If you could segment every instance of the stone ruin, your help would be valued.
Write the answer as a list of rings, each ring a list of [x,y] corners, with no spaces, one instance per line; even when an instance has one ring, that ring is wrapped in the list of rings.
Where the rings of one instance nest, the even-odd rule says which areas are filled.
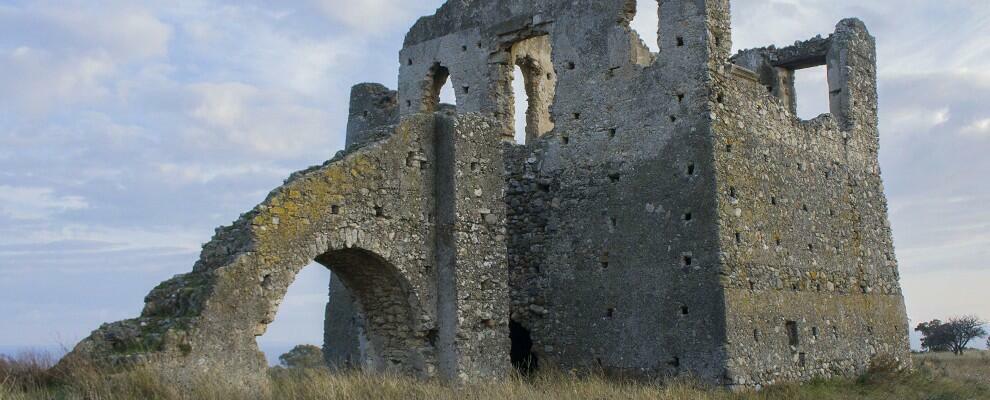
[[[110,365],[157,366],[179,383],[207,376],[249,386],[264,383],[267,364],[254,339],[265,332],[296,273],[314,260],[333,271],[326,323],[326,356],[331,364],[455,381],[496,379],[516,368],[548,367],[640,377],[690,376],[717,385],[744,387],[859,373],[880,357],[909,366],[908,328],[879,169],[875,41],[859,19],[841,20],[833,34],[784,47],[746,50],[731,57],[730,0],[659,0],[659,53],[652,53],[629,25],[637,10],[635,0],[452,0],[411,27],[401,51],[398,90],[366,83],[353,87],[346,149],[324,165],[297,172],[258,206],[215,234],[190,273],[176,276],[152,290],[140,317],[101,326],[68,356]],[[807,121],[796,116],[795,70],[827,65],[831,112]],[[513,71],[518,67],[523,74],[528,101],[525,144],[514,143]],[[439,90],[450,79],[456,91],[456,106],[439,104]]]

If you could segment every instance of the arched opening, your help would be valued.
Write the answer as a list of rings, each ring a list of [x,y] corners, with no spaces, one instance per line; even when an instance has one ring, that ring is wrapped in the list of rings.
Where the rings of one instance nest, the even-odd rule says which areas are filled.
[[[321,347],[324,341],[324,312],[326,304],[327,284],[330,279],[330,270],[314,263],[303,268],[289,287],[279,306],[279,310],[273,322],[269,324],[264,335],[257,338],[258,345],[266,357],[269,365],[279,365],[279,357],[300,345],[309,345]]]
[[[552,54],[549,36],[545,35],[523,40],[514,44],[511,49],[514,68],[511,76],[512,102],[509,113],[513,117],[511,122],[512,136],[517,144],[528,143],[553,130],[554,126],[550,111],[555,96],[557,76],[551,58]]]
[[[514,320],[510,320],[509,326],[511,346],[510,357],[512,365],[523,375],[527,375],[536,371],[539,367],[537,355],[532,351],[533,343],[530,331]]]
[[[425,80],[424,95],[421,108],[423,112],[435,112],[439,110],[441,104],[448,104],[456,106],[457,101],[456,99],[457,93],[454,87],[453,79],[451,78],[449,69],[439,63],[435,63],[431,68]]]
[[[396,267],[375,253],[361,249],[352,248],[327,252],[315,258],[316,266],[305,267],[296,275],[281,301],[277,303],[276,322],[267,327],[268,333],[256,340],[272,364],[282,354],[298,344],[312,344],[323,348],[325,357],[330,361],[340,361],[343,354],[344,364],[327,365],[334,367],[361,367],[367,370],[379,372],[392,371],[421,376],[427,375],[426,358],[432,351],[429,332],[418,324],[419,304],[407,280]],[[338,325],[342,320],[355,325]],[[327,303],[328,282],[331,302]],[[342,315],[329,315],[333,311],[339,311]]]

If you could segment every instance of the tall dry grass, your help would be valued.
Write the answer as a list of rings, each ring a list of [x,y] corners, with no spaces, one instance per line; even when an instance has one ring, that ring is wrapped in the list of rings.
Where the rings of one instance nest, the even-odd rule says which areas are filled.
[[[323,369],[293,370],[272,370],[270,392],[260,395],[240,392],[235,388],[207,379],[184,392],[164,384],[153,371],[139,368],[108,375],[87,366],[75,366],[62,371],[49,370],[52,360],[43,356],[28,355],[0,360],[0,399],[21,400],[49,399],[110,400],[152,399],[175,400],[302,399],[343,399],[347,400],[412,399],[444,400],[449,399],[622,399],[703,400],[882,399],[886,400],[973,399],[990,399],[990,353],[974,353],[966,356],[922,355],[916,357],[916,371],[906,372],[879,365],[858,379],[844,379],[815,381],[802,385],[778,385],[756,391],[737,393],[705,386],[686,380],[677,380],[667,383],[618,380],[599,376],[577,376],[560,372],[547,372],[527,378],[517,376],[497,382],[454,386],[402,377],[365,374],[356,372],[339,374]]]

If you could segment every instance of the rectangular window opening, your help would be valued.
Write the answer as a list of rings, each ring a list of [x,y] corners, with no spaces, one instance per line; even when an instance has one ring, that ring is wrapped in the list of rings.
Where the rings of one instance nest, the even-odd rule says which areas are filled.
[[[808,120],[830,112],[830,99],[827,75],[827,67],[823,65],[794,71],[795,97],[797,108],[797,116],[802,119]]]
[[[788,338],[788,344],[791,346],[798,346],[800,343],[799,336],[798,323],[795,321],[786,321],[785,325]]]

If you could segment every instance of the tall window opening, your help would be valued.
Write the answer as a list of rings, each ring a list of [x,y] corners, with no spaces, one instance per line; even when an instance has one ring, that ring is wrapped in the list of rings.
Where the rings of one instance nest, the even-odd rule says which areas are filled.
[[[526,118],[529,105],[529,98],[526,92],[524,78],[521,68],[515,65],[513,76],[512,86],[514,97],[514,139],[517,144],[525,144],[527,137],[527,118]]]
[[[532,351],[533,343],[530,331],[514,320],[509,321],[511,347],[510,356],[512,365],[522,374],[527,375],[538,369],[538,356]]]
[[[627,2],[627,13],[632,13],[632,18],[630,22],[630,27],[634,32],[638,34],[644,45],[653,53],[659,52],[658,38],[659,16],[659,5],[657,0],[631,0]]]
[[[322,348],[324,341],[324,323],[327,301],[328,288],[330,281],[330,271],[325,267],[313,262],[299,272],[289,287],[273,322],[269,325],[264,335],[257,338],[258,345],[265,355],[270,365],[280,365],[280,356],[293,352],[291,359],[301,363],[293,366],[318,366],[323,364]],[[305,346],[300,350],[293,350],[298,346]],[[313,353],[313,348],[319,353]]]
[[[516,143],[527,143],[551,131],[555,127],[550,112],[550,107],[555,97],[557,74],[551,59],[552,52],[549,36],[545,35],[522,40],[513,45],[511,49],[513,63],[512,72],[506,79],[511,79],[511,83],[504,87],[512,92],[512,101],[505,113],[512,118],[504,122],[512,129],[505,135],[513,137]]]
[[[829,88],[827,74],[827,67],[823,65],[809,68],[794,70],[795,97],[797,109],[797,116],[802,119],[808,120],[830,112]]]

